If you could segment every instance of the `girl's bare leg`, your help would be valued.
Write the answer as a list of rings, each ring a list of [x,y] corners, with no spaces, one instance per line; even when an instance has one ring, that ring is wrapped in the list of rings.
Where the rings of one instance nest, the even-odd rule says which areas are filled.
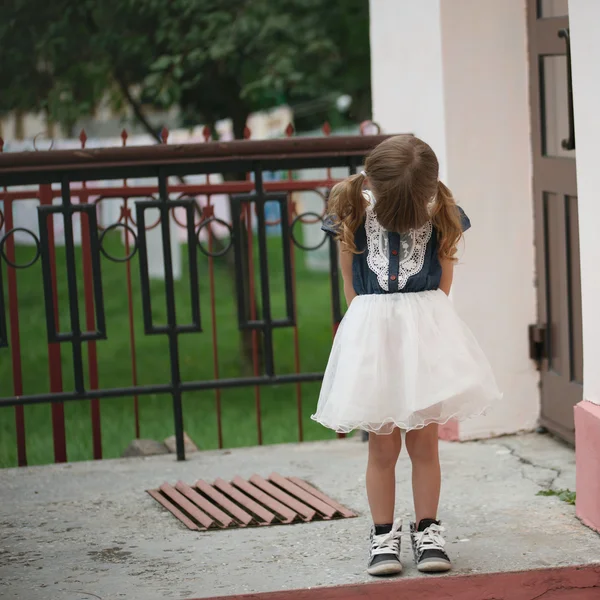
[[[374,524],[379,525],[393,524],[394,519],[395,497],[396,482],[395,477],[395,469],[401,448],[401,437],[400,430],[396,429],[389,435],[377,435],[373,433],[369,434],[368,463],[366,477],[367,494]]]
[[[424,519],[436,519],[439,503],[441,484],[441,473],[438,448],[438,424],[432,424],[422,429],[409,431],[406,435],[406,447],[412,463],[412,478],[413,494],[417,525]]]

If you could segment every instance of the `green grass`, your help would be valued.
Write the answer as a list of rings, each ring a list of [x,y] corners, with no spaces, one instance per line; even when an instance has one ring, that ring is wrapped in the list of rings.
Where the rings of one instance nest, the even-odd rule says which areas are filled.
[[[304,263],[305,253],[296,249],[296,275],[301,372],[323,372],[331,343],[331,312],[329,275],[306,270]],[[126,266],[102,258],[102,271],[108,339],[97,343],[100,388],[131,386],[132,379],[127,307]],[[24,395],[49,391],[48,349],[40,264],[39,260],[33,267],[17,271],[19,318]],[[252,373],[242,356],[232,275],[221,258],[215,260],[216,315],[220,377],[241,377]],[[208,268],[208,260],[199,252],[200,292],[203,332],[179,336],[181,374],[184,381],[205,380],[214,378]],[[165,383],[170,380],[167,339],[163,336],[145,336],[143,330],[138,258],[131,260],[138,377],[139,385]],[[263,442],[268,444],[298,441],[296,385],[260,388]],[[257,419],[254,388],[238,388],[221,391],[223,441],[225,448],[257,444]],[[104,458],[118,457],[135,436],[133,398],[113,398],[101,400],[102,449]],[[215,391],[184,394],[184,428],[202,450],[218,447]],[[50,404],[25,407],[27,455],[29,465],[54,461]],[[92,459],[90,402],[75,401],[64,404],[68,460]],[[141,437],[161,440],[174,433],[171,396],[150,395],[139,397]],[[285,304],[282,265],[282,243],[279,237],[271,237],[268,249],[273,318],[284,317]],[[13,407],[0,408],[0,467],[16,466],[15,412]],[[309,420],[318,396],[319,383],[302,384],[302,419],[305,440],[332,438],[332,433]],[[294,373],[293,330],[285,327],[274,332],[275,366],[277,374]],[[56,250],[60,330],[70,329],[64,248]],[[187,248],[183,247],[183,276],[176,286],[176,307],[179,323],[189,322],[191,313],[187,272]],[[13,395],[11,348],[2,348],[0,352],[0,398]],[[164,287],[160,281],[153,281],[151,288],[153,319],[158,324],[166,322]],[[70,343],[61,346],[61,371],[64,391],[73,390],[73,367]],[[124,250],[119,238],[107,236],[106,245],[113,255],[124,255]],[[85,321],[80,254],[78,254],[78,284],[82,325]],[[18,262],[28,261],[33,252],[31,248],[17,247]],[[7,299],[6,265],[3,265],[4,288]],[[87,351],[85,347],[84,358],[87,385]]]
[[[558,497],[562,501],[572,505],[576,505],[576,492],[572,491],[568,489],[563,489],[557,490],[549,489],[540,491],[535,495],[540,496],[545,496],[547,497],[554,496]]]

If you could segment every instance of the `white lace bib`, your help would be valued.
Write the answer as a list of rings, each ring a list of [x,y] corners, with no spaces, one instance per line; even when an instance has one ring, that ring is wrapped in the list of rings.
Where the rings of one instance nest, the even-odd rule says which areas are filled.
[[[379,224],[374,211],[375,198],[371,192],[365,190],[364,195],[369,204],[366,210],[365,224],[367,244],[367,255],[366,259],[368,267],[377,277],[378,283],[383,290],[389,291],[389,249],[388,232]],[[410,277],[419,273],[423,269],[427,245],[432,236],[433,226],[429,220],[422,228],[400,234],[399,265],[397,277],[398,281],[398,289],[403,289]]]

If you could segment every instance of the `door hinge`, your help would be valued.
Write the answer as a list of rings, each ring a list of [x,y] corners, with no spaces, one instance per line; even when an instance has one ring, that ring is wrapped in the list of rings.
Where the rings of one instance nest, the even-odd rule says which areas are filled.
[[[529,346],[530,358],[540,367],[542,362],[547,356],[546,333],[546,327],[543,325],[534,324],[529,326]]]

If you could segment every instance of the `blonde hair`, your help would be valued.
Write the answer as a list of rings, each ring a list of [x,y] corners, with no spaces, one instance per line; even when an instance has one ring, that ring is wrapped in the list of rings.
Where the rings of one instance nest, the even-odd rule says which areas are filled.
[[[328,200],[328,212],[339,225],[337,237],[351,252],[358,253],[354,240],[354,234],[365,218],[367,202],[362,193],[366,176],[376,200],[373,209],[379,223],[388,231],[402,233],[421,228],[431,220],[438,234],[438,250],[440,259],[454,259],[457,245],[462,235],[461,217],[451,191],[438,179],[439,165],[436,155],[427,143],[412,135],[398,135],[387,139],[372,150],[365,163],[365,172],[351,176],[333,187]]]

